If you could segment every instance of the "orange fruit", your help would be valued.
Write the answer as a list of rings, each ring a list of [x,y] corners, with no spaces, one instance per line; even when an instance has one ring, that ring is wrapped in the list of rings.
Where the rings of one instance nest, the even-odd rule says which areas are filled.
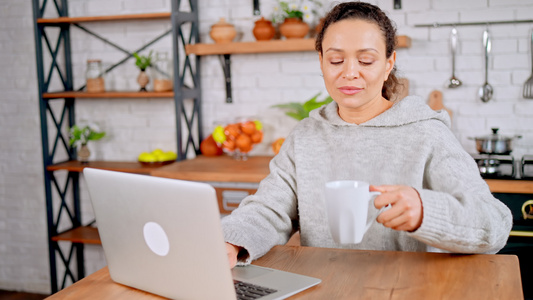
[[[212,135],[210,135],[200,143],[200,150],[203,155],[208,156],[217,156],[223,154],[222,148],[218,146],[218,145],[215,141]]]
[[[285,140],[285,138],[279,138],[272,143],[272,148],[275,154],[278,154],[280,149],[282,145]]]
[[[256,133],[256,124],[252,121],[247,121],[242,123],[241,124],[241,130],[242,132],[251,136],[255,131]]]
[[[236,140],[236,145],[238,149],[242,152],[249,152],[252,148],[252,142],[251,137],[245,134],[242,134],[238,136]]]
[[[241,132],[239,124],[228,124],[224,129],[224,133],[228,136],[236,138]]]
[[[236,144],[234,139],[228,139],[222,144],[222,148],[227,149],[229,151],[234,151],[236,147]]]
[[[260,131],[256,130],[251,136],[252,143],[256,144],[261,142],[263,137],[263,133]]]

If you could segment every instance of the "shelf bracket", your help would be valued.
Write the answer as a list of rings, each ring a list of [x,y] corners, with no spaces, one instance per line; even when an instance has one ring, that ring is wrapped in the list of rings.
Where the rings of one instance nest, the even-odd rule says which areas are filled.
[[[226,90],[226,103],[233,103],[232,98],[232,92],[231,71],[231,61],[230,59],[231,55],[229,54],[222,54],[224,55],[219,55],[219,57],[222,67],[224,74]]]

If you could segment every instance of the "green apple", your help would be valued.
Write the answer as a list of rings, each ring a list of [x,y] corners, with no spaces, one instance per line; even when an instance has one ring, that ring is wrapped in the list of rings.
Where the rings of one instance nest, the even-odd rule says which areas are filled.
[[[143,152],[138,156],[138,160],[141,162],[148,162],[146,163],[156,162],[157,160],[156,156],[155,156],[152,154],[147,152]]]
[[[256,127],[257,130],[261,131],[263,127],[262,123],[258,120],[254,120],[253,122],[255,123]]]
[[[216,127],[215,128],[212,134],[213,138],[217,143],[221,144],[225,142],[227,138],[224,132],[224,127],[220,125]]]
[[[175,152],[171,151],[166,151],[168,152],[164,152],[160,157],[162,160],[160,161],[172,161],[177,159],[177,154]]]

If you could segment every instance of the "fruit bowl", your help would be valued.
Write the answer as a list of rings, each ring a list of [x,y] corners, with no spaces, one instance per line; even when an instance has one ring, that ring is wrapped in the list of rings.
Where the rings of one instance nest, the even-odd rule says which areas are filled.
[[[247,119],[242,120],[224,125],[218,124],[214,129],[212,133],[213,138],[218,145],[222,148],[224,152],[239,160],[246,160],[249,152],[253,149],[253,145],[260,143],[263,138],[262,125],[260,121]]]
[[[141,165],[151,167],[155,167],[167,165],[172,163],[176,161],[174,160],[169,160],[165,161],[149,162],[138,161],[141,163]]]

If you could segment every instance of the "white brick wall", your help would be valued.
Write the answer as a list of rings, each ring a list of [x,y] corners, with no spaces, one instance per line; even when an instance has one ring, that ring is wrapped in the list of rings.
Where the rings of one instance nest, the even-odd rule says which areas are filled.
[[[463,82],[463,86],[452,91],[443,87],[451,74],[451,61],[448,43],[450,28],[421,28],[413,26],[421,23],[491,21],[529,19],[533,11],[533,3],[529,0],[482,0],[462,1],[414,0],[404,1],[402,10],[393,10],[393,0],[370,0],[388,12],[397,25],[400,33],[413,37],[413,46],[409,49],[398,49],[397,61],[400,74],[410,79],[411,93],[427,98],[432,89],[443,91],[445,105],[454,111],[453,131],[468,151],[475,152],[474,142],[467,137],[488,134],[491,127],[500,127],[503,134],[520,134],[524,137],[516,143],[514,153],[518,157],[526,153],[533,154],[533,100],[521,99],[521,87],[530,74],[530,34],[533,24],[495,25],[490,27],[493,38],[493,53],[490,59],[489,80],[495,89],[494,99],[487,103],[481,103],[476,96],[484,75],[482,36],[485,26],[459,26],[459,51],[457,57],[457,75]],[[45,212],[32,14],[30,1],[5,0],[0,2],[0,66],[2,77],[0,84],[0,243],[0,289],[49,292],[48,263]],[[216,56],[202,58],[203,125],[205,132],[211,130],[215,121],[232,119],[237,116],[258,116],[265,122],[265,142],[287,134],[296,122],[270,105],[292,101],[304,101],[324,89],[316,54],[312,52],[232,55],[233,104],[225,104],[225,88],[219,60]],[[108,137],[91,145],[94,159],[134,161],[138,153],[156,148],[175,150],[174,106],[171,99],[78,99],[76,103],[77,120],[95,122],[108,132]],[[243,41],[253,40],[252,0],[199,0],[202,42],[212,42],[208,34],[211,25],[223,16],[238,27]],[[160,20],[92,23],[83,25],[125,48],[133,50],[171,27],[169,21]],[[170,11],[170,0],[143,1],[139,0],[69,0],[70,16],[102,15]],[[75,87],[84,84],[85,61],[90,58],[100,58],[108,66],[124,57],[122,53],[73,27],[71,39]],[[137,90],[137,71],[131,58],[126,65],[117,68],[106,77],[107,88],[119,90]],[[91,273],[106,264],[100,246],[88,246],[86,252],[87,272]],[[81,181],[83,221],[88,223],[93,217],[85,186]],[[149,49],[171,52],[171,39],[167,36]],[[272,10],[273,0],[262,0],[261,9],[268,16]],[[254,149],[255,153],[268,153],[269,148],[267,142]],[[55,17],[50,8],[45,14],[49,17]]]

